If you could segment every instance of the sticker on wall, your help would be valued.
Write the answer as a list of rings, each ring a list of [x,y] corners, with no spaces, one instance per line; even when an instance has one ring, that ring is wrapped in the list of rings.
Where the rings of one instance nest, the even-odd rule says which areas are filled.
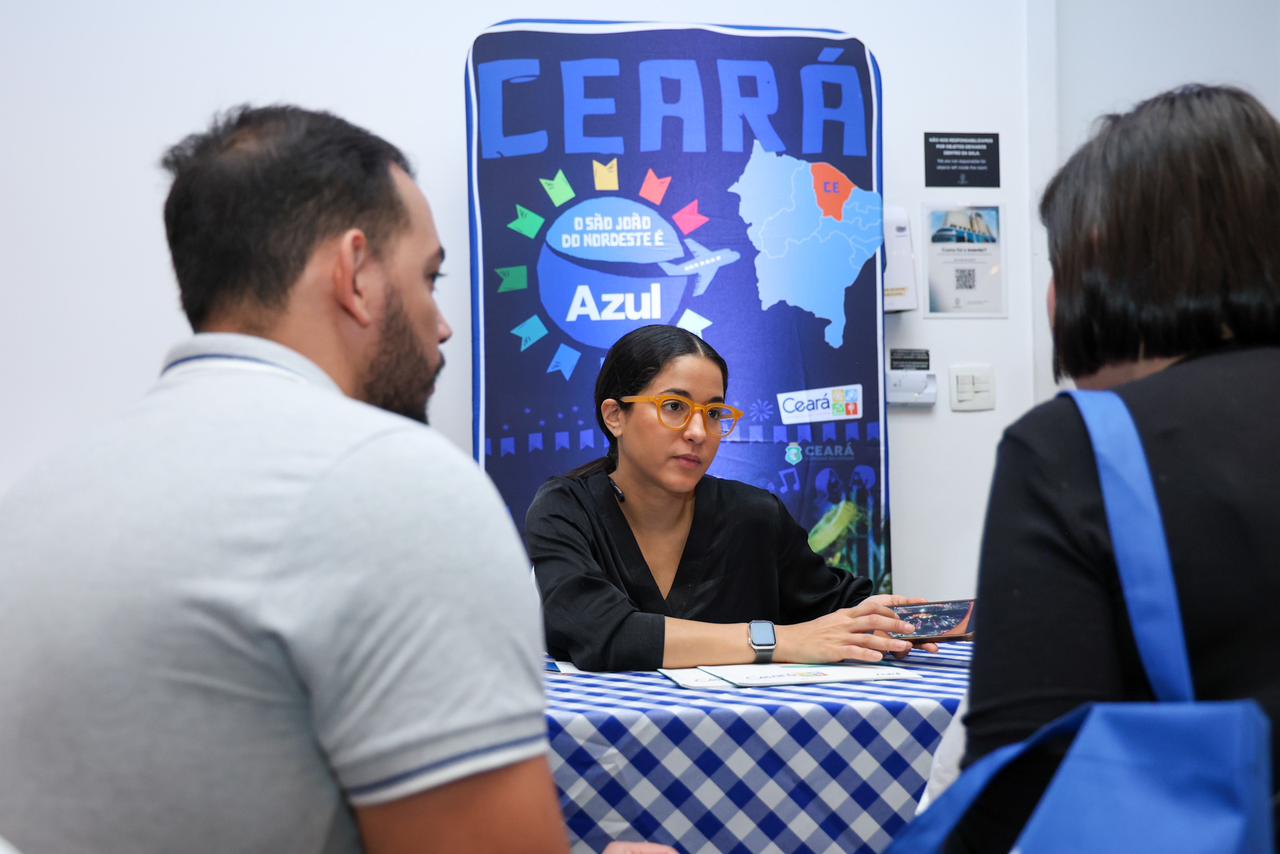
[[[466,67],[472,240],[475,450],[520,525],[539,485],[605,453],[609,443],[597,424],[592,390],[607,349],[626,332],[653,323],[677,325],[702,337],[723,354],[731,370],[726,400],[747,414],[721,447],[710,473],[771,491],[816,538],[831,564],[871,577],[878,590],[890,589],[886,529],[882,314],[883,236],[879,70],[861,41],[828,31],[695,25],[516,21],[495,26],[475,39]]]

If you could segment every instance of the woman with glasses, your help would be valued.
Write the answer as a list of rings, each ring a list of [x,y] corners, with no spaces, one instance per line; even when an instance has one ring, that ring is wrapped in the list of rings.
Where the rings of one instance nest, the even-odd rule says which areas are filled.
[[[765,490],[705,474],[723,438],[731,433],[743,413],[725,402],[729,369],[719,354],[702,339],[678,327],[646,326],[623,336],[606,355],[595,387],[595,416],[609,443],[608,455],[544,485],[527,511],[525,537],[543,602],[549,653],[588,670],[652,670],[656,668],[775,661],[782,662],[879,661],[885,653],[905,654],[912,645],[886,633],[912,631],[889,607],[921,601],[886,595],[869,596],[869,581],[830,567],[808,547],[807,535],[777,498]]]

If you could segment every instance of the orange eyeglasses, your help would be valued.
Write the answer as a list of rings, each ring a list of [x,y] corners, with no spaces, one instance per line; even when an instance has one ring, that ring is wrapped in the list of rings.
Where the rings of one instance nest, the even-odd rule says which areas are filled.
[[[621,403],[653,403],[656,407],[660,422],[667,427],[674,430],[683,430],[690,422],[695,412],[704,412],[704,422],[709,433],[715,433],[721,438],[730,435],[738,422],[743,416],[743,411],[723,403],[697,404],[681,395],[658,395],[654,396],[627,396],[620,399]]]

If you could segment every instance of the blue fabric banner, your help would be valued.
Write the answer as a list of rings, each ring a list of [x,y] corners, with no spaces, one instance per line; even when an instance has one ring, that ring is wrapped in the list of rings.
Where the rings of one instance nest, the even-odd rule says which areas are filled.
[[[705,338],[725,357],[731,370],[727,401],[747,412],[744,422],[722,445],[711,473],[753,484],[777,494],[832,563],[872,578],[879,590],[888,590],[886,443],[883,406],[882,213],[879,70],[860,41],[834,32],[689,25],[528,21],[499,24],[475,39],[467,66],[476,453],[520,524],[535,490],[548,478],[602,455],[608,445],[595,422],[592,387],[605,352],[623,333],[650,323],[676,324]]]

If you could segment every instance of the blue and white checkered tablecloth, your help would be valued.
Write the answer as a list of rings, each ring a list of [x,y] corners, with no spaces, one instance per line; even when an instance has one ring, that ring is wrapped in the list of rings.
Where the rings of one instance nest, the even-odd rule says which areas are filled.
[[[551,763],[575,851],[598,851],[613,839],[658,841],[688,852],[882,851],[913,814],[925,786],[934,750],[967,688],[971,644],[944,644],[938,654],[914,652],[901,665],[922,674],[923,679],[728,690],[687,690],[656,673],[546,674]]]

